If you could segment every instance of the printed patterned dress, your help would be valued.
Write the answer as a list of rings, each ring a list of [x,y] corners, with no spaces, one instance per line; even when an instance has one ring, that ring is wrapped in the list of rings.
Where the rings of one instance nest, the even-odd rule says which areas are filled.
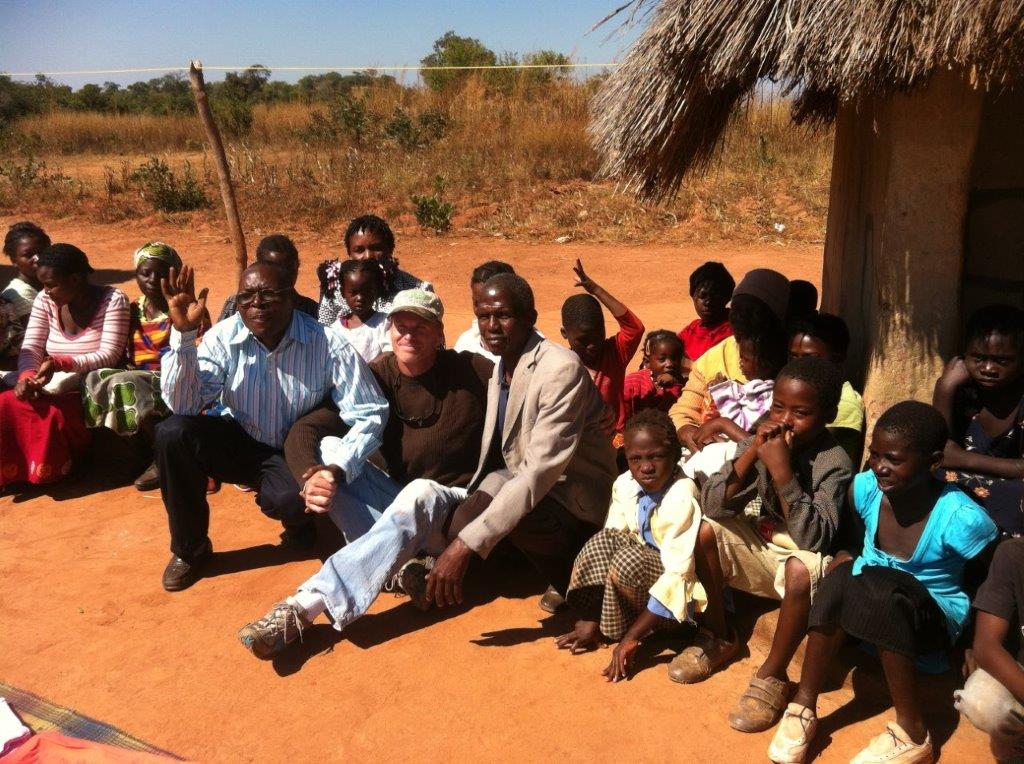
[[[942,473],[946,481],[955,484],[983,507],[1002,532],[1012,534],[1024,534],[1024,479],[1006,479],[990,475],[959,470],[943,469]],[[1024,399],[1019,403],[1014,420],[1006,431],[994,437],[985,432],[980,420],[980,406],[977,401],[975,389],[965,385],[958,394],[954,407],[958,436],[955,440],[967,451],[999,458],[1014,459],[1024,458]]]
[[[105,368],[91,372],[86,376],[82,388],[82,399],[86,425],[91,428],[106,427],[123,436],[130,436],[139,432],[141,422],[149,417],[160,419],[169,416],[170,412],[160,395],[160,358],[169,348],[171,323],[168,315],[162,314],[151,320],[145,320],[145,296],[131,305],[131,321],[127,355],[130,369]]]

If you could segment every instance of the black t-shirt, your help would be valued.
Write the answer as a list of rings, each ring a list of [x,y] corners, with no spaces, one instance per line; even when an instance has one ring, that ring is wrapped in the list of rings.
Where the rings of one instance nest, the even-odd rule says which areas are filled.
[[[1008,539],[999,545],[993,558],[987,578],[980,588],[973,604],[974,608],[1008,621],[1011,627],[1006,646],[1011,653],[1016,653],[1017,661],[1024,663],[1024,639],[1022,639],[1022,608],[1024,608],[1024,538]]]

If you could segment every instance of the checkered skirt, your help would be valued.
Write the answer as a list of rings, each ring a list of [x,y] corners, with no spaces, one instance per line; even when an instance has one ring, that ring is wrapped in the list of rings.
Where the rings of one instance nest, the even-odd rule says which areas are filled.
[[[644,543],[633,533],[624,530],[602,529],[585,544],[576,559],[565,601],[586,619],[600,622],[600,631],[610,640],[619,641],[647,605],[650,589],[664,572],[659,551]]]

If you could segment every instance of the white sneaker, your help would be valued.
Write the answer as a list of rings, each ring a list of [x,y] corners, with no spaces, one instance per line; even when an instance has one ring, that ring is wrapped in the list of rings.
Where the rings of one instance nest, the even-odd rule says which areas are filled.
[[[851,764],[931,764],[934,760],[934,754],[929,733],[922,744],[915,744],[903,729],[896,722],[892,721],[887,724],[886,731],[873,739],[866,747],[851,760]]]
[[[797,703],[789,703],[784,713],[768,750],[768,759],[779,764],[803,764],[809,745],[817,730],[818,720],[813,710]]]

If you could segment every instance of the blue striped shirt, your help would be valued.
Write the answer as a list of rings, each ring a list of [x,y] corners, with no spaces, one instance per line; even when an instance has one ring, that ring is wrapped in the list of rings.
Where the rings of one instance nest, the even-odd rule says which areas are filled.
[[[222,415],[236,420],[252,438],[280,450],[290,428],[298,418],[320,404],[329,391],[341,418],[350,428],[345,437],[325,439],[321,449],[325,462],[342,468],[349,483],[360,474],[367,458],[380,447],[387,416],[387,403],[369,367],[348,342],[300,311],[294,311],[292,321],[280,344],[271,352],[255,338],[237,314],[211,327],[196,349],[196,333],[171,331],[170,350],[161,360],[161,396],[175,414],[196,415],[216,400],[224,406]]]

